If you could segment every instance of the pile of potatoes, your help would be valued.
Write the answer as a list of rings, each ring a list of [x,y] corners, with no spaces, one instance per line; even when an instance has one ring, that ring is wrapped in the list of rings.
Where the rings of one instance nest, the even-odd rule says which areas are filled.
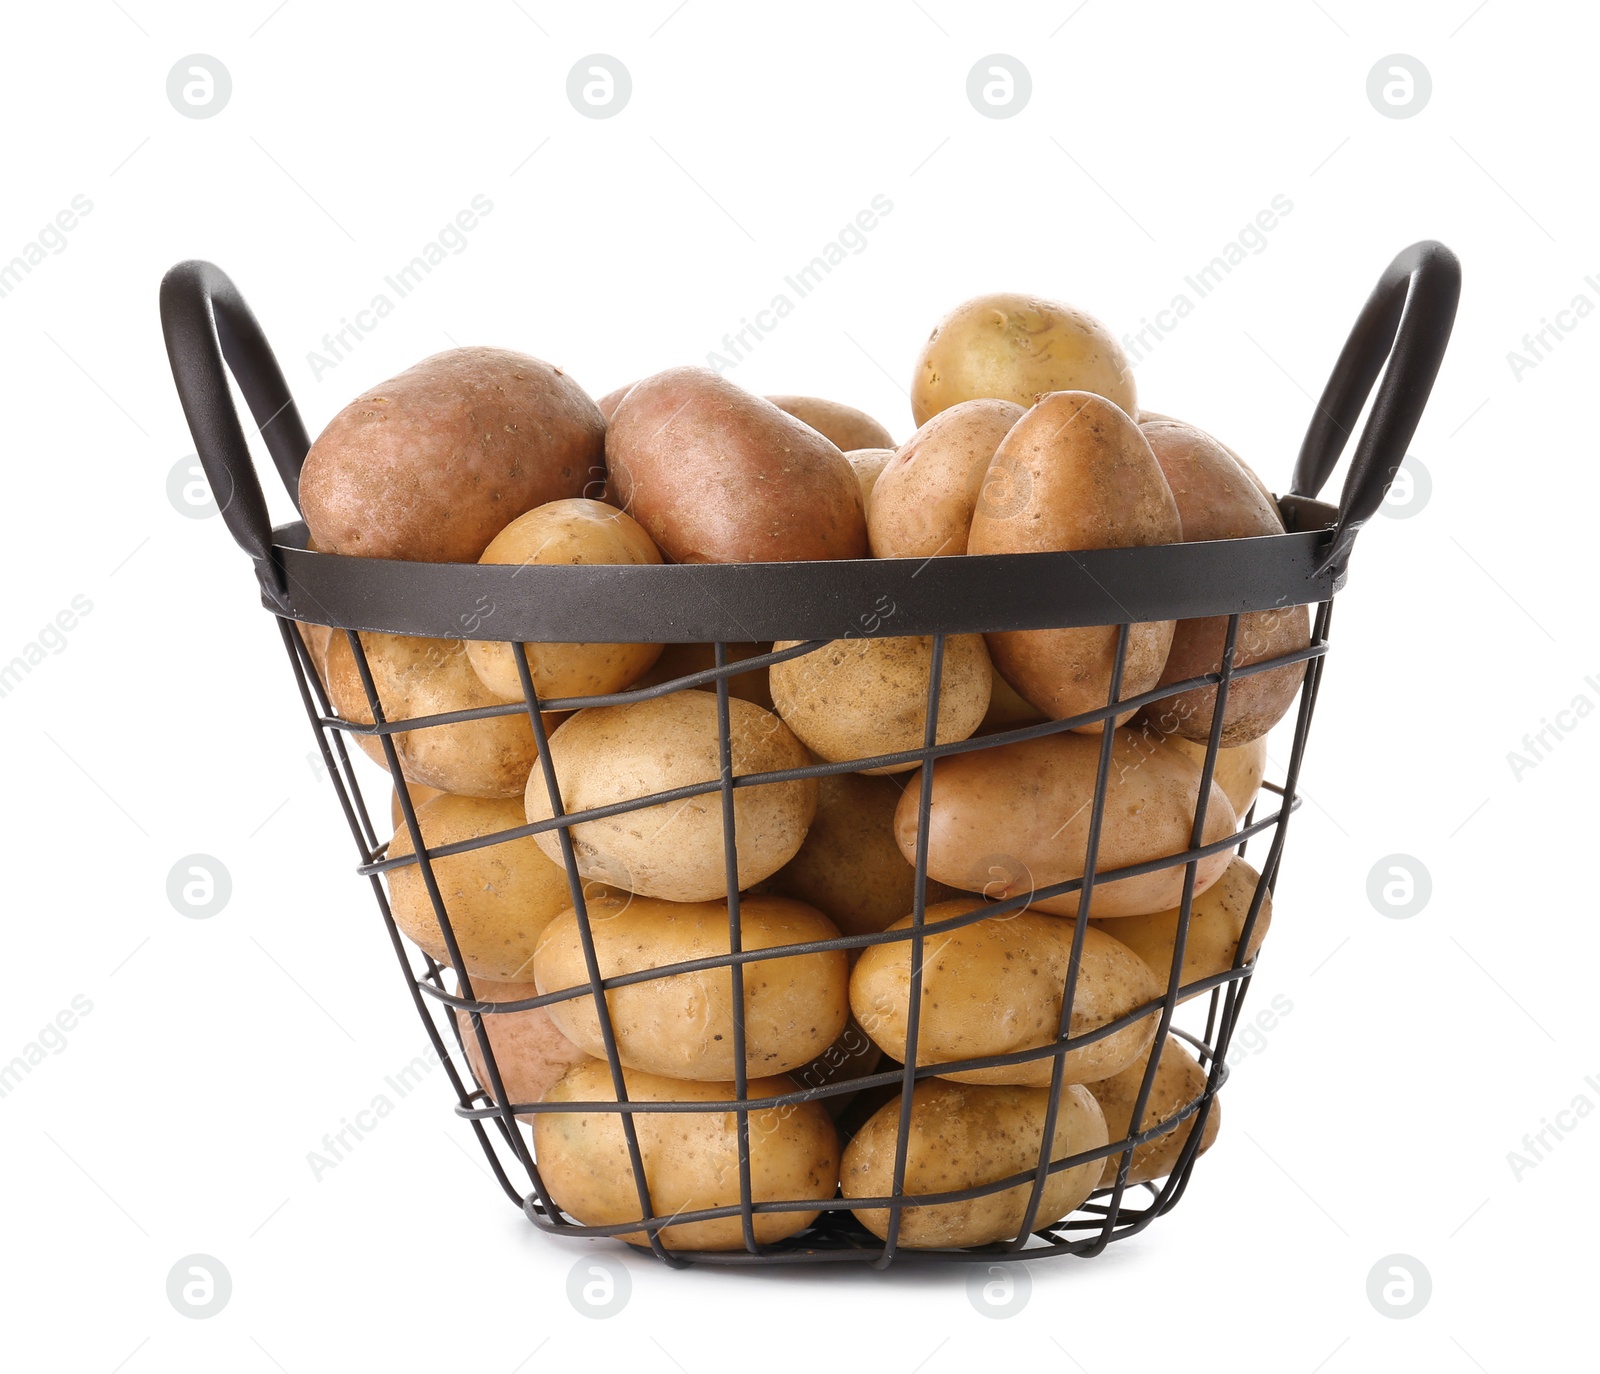
[[[939,557],[1148,545],[1282,533],[1275,499],[1235,452],[1191,424],[1139,410],[1131,371],[1113,335],[1084,312],[1026,295],[989,295],[962,304],[935,328],[915,365],[911,435],[902,443],[861,411],[811,397],[754,395],[703,368],[675,367],[593,400],[557,367],[499,348],[459,348],[429,359],[359,397],[335,417],[308,453],[299,491],[313,550],[327,554],[436,562],[623,565]],[[723,799],[715,789],[433,858],[452,948],[415,860],[385,874],[398,927],[485,1006],[569,993],[541,1007],[479,1016],[508,1101],[517,1105],[616,1102],[583,936],[603,977],[624,979],[606,1001],[629,1101],[720,1102],[734,1097],[736,1023],[742,1025],[752,1197],[806,1207],[755,1213],[756,1240],[776,1242],[840,1207],[883,1238],[892,1179],[902,1113],[896,1071],[907,1053],[911,940],[837,948],[838,939],[911,927],[921,770],[932,639],[893,635],[892,607],[879,607],[868,633],[794,655],[791,641],[729,646],[734,658],[767,660],[728,679],[732,768],[736,776],[860,760],[859,770],[741,787],[732,793],[742,950],[803,949],[742,964],[742,1006],[727,966],[650,976],[655,969],[730,952]],[[1213,783],[1199,793],[1217,689],[1182,690],[1139,711],[940,759],[932,777],[917,1065],[952,1065],[913,1088],[904,1187],[913,1196],[1029,1178],[972,1200],[906,1207],[898,1242],[907,1247],[973,1246],[1014,1237],[1026,1214],[1057,1057],[1063,1081],[1050,1158],[1100,1154],[1049,1176],[1033,1226],[1054,1224],[1114,1179],[1155,1038],[1174,959],[1185,868],[1181,860],[1095,885],[1069,1017],[1071,1037],[1116,1027],[1061,1054],[1057,1045],[1081,894],[1046,890],[1083,878],[1103,728],[1115,730],[1097,873],[1181,856],[1203,799],[1203,844],[1179,985],[1201,983],[1253,958],[1272,916],[1264,891],[1248,949],[1238,950],[1260,879],[1226,842],[1252,808],[1264,773],[1266,736],[1299,691],[1298,661],[1232,683]],[[427,849],[486,839],[554,817],[548,763],[564,814],[609,807],[721,777],[715,684],[543,717],[545,761],[527,710],[396,732],[391,747]],[[529,644],[523,665],[487,610],[451,641],[362,632],[359,643],[388,721],[525,701],[524,674],[542,703],[660,685],[713,666],[712,645]],[[948,636],[934,734],[942,744],[1094,712],[1109,698],[1116,626]],[[526,1111],[543,1186],[570,1217],[643,1242],[640,1204],[620,1114]],[[739,1204],[741,1161],[733,1111],[675,1112],[634,1116],[653,1213],[674,1218]],[[1121,690],[1124,699],[1219,670],[1226,618],[1132,625]],[[1132,1183],[1165,1177],[1184,1148],[1208,1071],[1176,1035],[1162,1043],[1142,1127],[1172,1125],[1131,1153]],[[347,633],[302,624],[309,658],[343,719],[371,725],[374,713]],[[1306,647],[1306,607],[1244,616],[1235,659],[1241,667]],[[696,1251],[744,1247],[738,1213],[667,1224],[663,1244]],[[471,1015],[456,1011],[465,1055],[487,1098],[496,1096]],[[388,859],[415,855],[397,792]],[[355,736],[377,764],[391,766],[378,735]],[[568,844],[585,899],[579,912],[566,867]],[[1209,1147],[1220,1118],[1212,1102],[1199,1148]],[[1003,898],[1017,909],[974,916]]]

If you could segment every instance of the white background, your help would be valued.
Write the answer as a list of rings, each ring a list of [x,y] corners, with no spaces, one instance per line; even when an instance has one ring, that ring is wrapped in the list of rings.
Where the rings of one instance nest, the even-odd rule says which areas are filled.
[[[1587,1358],[1600,1123],[1587,1116],[1518,1178],[1507,1156],[1580,1095],[1600,1105],[1600,1055],[1588,1016],[1599,944],[1590,871],[1599,722],[1589,717],[1519,781],[1506,755],[1580,693],[1600,703],[1587,536],[1600,485],[1585,410],[1600,347],[1593,316],[1518,380],[1506,357],[1600,272],[1593,17],[1574,6],[1358,3],[1188,4],[727,3],[221,4],[88,1],[8,10],[2,262],[81,193],[94,209],[0,304],[8,463],[0,660],[10,660],[79,594],[93,610],[0,704],[8,773],[2,1062],[81,996],[93,1009],[0,1104],[6,1204],[0,1267],[8,1364],[66,1370],[526,1369],[586,1360],[697,1374],[743,1361],[796,1368],[849,1360],[896,1371],[989,1367],[1510,1371]],[[564,366],[596,395],[653,369],[703,358],[880,193],[893,212],[731,375],[752,390],[822,394],[866,408],[906,438],[914,352],[943,311],[976,292],[1011,288],[1066,299],[1130,331],[1281,193],[1294,210],[1137,370],[1142,402],[1211,428],[1283,491],[1311,403],[1364,296],[1391,254],[1421,236],[1449,242],[1466,268],[1457,336],[1412,450],[1434,479],[1431,499],[1413,519],[1375,519],[1354,557],[1253,1010],[1281,995],[1293,1008],[1235,1067],[1221,1137],[1175,1213],[1097,1260],[1034,1263],[1029,1305],[1004,1322],[973,1310],[960,1272],[671,1272],[629,1256],[633,1299],[609,1321],[585,1319],[565,1297],[578,1248],[540,1237],[487,1180],[438,1071],[320,1182],[306,1158],[424,1045],[293,692],[276,634],[219,519],[185,519],[167,499],[167,473],[192,448],[170,382],[155,309],[161,272],[197,255],[231,272],[269,330],[312,434],[356,391],[457,340],[520,348]],[[479,193],[493,212],[344,362],[315,380],[306,355]],[[227,1265],[234,1296],[210,1321],[179,1316],[164,1293],[172,1263],[200,1251]],[[597,51],[627,64],[634,92],[616,118],[581,118],[565,96],[568,69]],[[234,893],[217,917],[185,920],[166,900],[168,869],[196,851],[227,866]],[[1013,119],[982,118],[965,96],[968,69],[993,52],[1027,65],[1033,97]],[[182,118],[165,96],[168,70],[194,52],[225,63],[234,91],[215,118]],[[1381,1316],[1365,1293],[1373,1263],[1399,1251],[1426,1266],[1433,1298],[1409,1321]],[[1366,97],[1368,70],[1394,52],[1428,67],[1433,96],[1413,119],[1384,118]],[[1408,920],[1381,917],[1365,895],[1372,865],[1400,852],[1432,874],[1430,902]]]

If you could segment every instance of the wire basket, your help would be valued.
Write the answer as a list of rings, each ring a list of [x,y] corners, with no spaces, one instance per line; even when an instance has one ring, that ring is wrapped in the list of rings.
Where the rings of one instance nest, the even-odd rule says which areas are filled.
[[[468,1123],[504,1193],[542,1230],[562,1237],[620,1237],[671,1265],[855,1261],[883,1268],[901,1259],[1000,1261],[1098,1253],[1175,1206],[1187,1186],[1255,965],[1247,953],[1263,902],[1277,878],[1326,657],[1331,614],[1357,532],[1382,502],[1422,413],[1448,341],[1459,291],[1459,265],[1446,247],[1426,240],[1402,251],[1380,278],[1336,362],[1300,450],[1280,536],[1150,547],[950,558],[730,565],[550,566],[412,563],[311,553],[303,522],[273,528],[223,369],[231,369],[291,498],[310,443],[266,337],[231,280],[204,261],[176,265],[161,284],[161,314],[172,371],[201,462],[229,530],[254,563],[264,606],[275,616],[296,685],[411,995]],[[1216,697],[1187,851],[1151,862],[1097,872],[1115,732],[1102,728],[1082,876],[980,905],[951,919],[927,920],[929,806],[937,761],[1105,721],[1185,690],[1214,687]],[[711,1100],[629,1101],[606,992],[654,978],[726,970],[739,1009],[749,963],[822,950],[856,951],[897,941],[911,946],[905,1064],[863,1077],[806,1085],[776,1097],[749,1097],[743,1017],[733,1016],[733,1094]],[[742,947],[734,804],[736,789],[904,764],[920,767],[913,911],[907,928],[748,951]],[[869,607],[891,604],[893,635],[932,637],[923,747],[894,754],[735,776],[732,761],[730,679],[882,628]],[[728,889],[728,952],[603,978],[570,827],[651,805],[719,793]],[[917,1064],[925,941],[959,927],[1073,891],[1079,898],[1057,1037],[1045,1047],[953,1063]],[[401,778],[396,733],[516,713],[530,720],[553,813],[548,820],[428,849],[407,787],[395,791],[411,853],[390,855],[362,791],[344,736],[378,740],[391,778]],[[588,982],[510,1003],[477,999],[433,870],[436,859],[549,831],[559,836]],[[1077,716],[941,744],[935,738],[948,635],[1086,626],[1119,626],[1107,704]],[[721,777],[565,815],[542,713],[635,702],[690,688],[715,690]],[[1036,1164],[1008,1176],[956,1191],[910,1193],[905,1188],[913,1086],[931,1074],[1050,1059],[1049,1093]],[[831,1200],[807,1228],[776,1242],[757,1239],[756,1219],[770,1213],[819,1211],[817,1198],[754,1197],[750,1147],[751,1116],[853,1093],[900,1090],[892,1188],[880,1196]],[[1182,866],[1182,900],[1164,994],[1131,1015],[1079,1035],[1068,1031],[1096,884]],[[1205,1089],[1172,1117],[1145,1123],[1160,1052],[1150,1052],[1125,1135],[1098,1149],[1052,1159],[1065,1056],[1154,1013],[1157,1048],[1181,1035],[1205,1069]],[[523,702],[388,720],[358,630],[453,640],[470,638],[485,604],[515,655]],[[602,1036],[614,1101],[509,1103],[485,1018],[588,997]],[[1304,663],[1285,770],[1227,838],[1202,843],[1229,686],[1250,675]],[[619,1114],[639,1213],[617,1224],[583,1225],[553,1202],[522,1123],[545,1111]],[[732,1114],[737,1136],[737,1199],[664,1216],[653,1203],[638,1127],[645,1112]],[[714,644],[714,667],[655,685],[595,697],[539,700],[522,645],[554,642]],[[1231,969],[1197,982],[1181,982],[1199,862],[1253,842],[1268,847]],[[1220,671],[1124,698],[1120,687],[1131,627],[1142,622],[1227,616]],[[906,1211],[1020,1189],[1028,1195],[1014,1239],[963,1248],[908,1248],[901,1238]],[[335,714],[296,620],[345,634],[373,717],[368,725]],[[410,864],[419,868],[451,966],[407,945],[393,918],[382,874]],[[1300,605],[1315,607],[1308,648],[1236,667],[1242,615]],[[1119,1161],[1115,1179],[1063,1220],[1035,1225],[1050,1176],[1105,1157]],[[1128,1183],[1135,1149],[1193,1122],[1165,1180]],[[736,1218],[742,1247],[691,1250],[664,1240],[668,1228]],[[1382,374],[1337,507],[1316,500]],[[728,645],[783,640],[796,647],[730,660]],[[850,1208],[886,1212],[886,1236],[867,1230]],[[1204,1018],[1193,1031],[1173,1023],[1181,1002]],[[479,1087],[467,1058],[464,1022],[487,1081]]]

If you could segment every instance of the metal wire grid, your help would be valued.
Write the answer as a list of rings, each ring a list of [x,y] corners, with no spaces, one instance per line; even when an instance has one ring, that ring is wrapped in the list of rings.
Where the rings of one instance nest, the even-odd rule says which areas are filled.
[[[1089,1256],[1142,1230],[1183,1196],[1214,1099],[1227,1076],[1226,1056],[1255,964],[1244,962],[1264,899],[1276,882],[1327,647],[1332,598],[1319,603],[1308,648],[1244,666],[1234,665],[1241,615],[1229,616],[1220,671],[1124,698],[1120,690],[1131,625],[1120,625],[1106,706],[1080,715],[946,744],[936,742],[945,635],[933,634],[923,747],[891,754],[734,776],[728,702],[730,677],[821,649],[822,639],[731,663],[718,642],[712,668],[643,689],[580,698],[538,699],[522,644],[513,644],[524,701],[398,720],[388,720],[358,633],[344,629],[373,719],[368,725],[337,717],[293,621],[277,617],[300,694],[412,997],[457,1096],[456,1113],[468,1121],[501,1188],[543,1230],[572,1238],[646,1234],[649,1253],[669,1264],[856,1261],[882,1268],[911,1257],[991,1262],[1067,1254]],[[1116,735],[1102,728],[1083,875],[931,923],[926,920],[927,845],[934,770],[940,758],[1063,732],[1211,684],[1217,695],[1187,851],[1102,873],[1096,863]],[[912,921],[906,929],[743,951],[733,790],[909,762],[921,766]],[[573,825],[715,791],[721,800],[729,929],[729,952],[603,978],[570,832]],[[911,979],[903,1067],[750,1100],[745,1063],[743,969],[748,962],[904,941],[910,944]],[[930,936],[1022,909],[1037,899],[1076,891],[1080,896],[1056,1040],[1042,1048],[917,1066],[924,942]],[[400,732],[519,712],[529,717],[553,813],[548,820],[428,848],[407,788],[394,789],[413,853],[391,858],[373,824],[343,739],[346,734],[378,738],[392,779],[403,776],[393,737]],[[557,832],[583,952],[588,983],[520,1000],[491,1003],[476,999],[433,868],[433,860],[548,831]],[[749,1114],[892,1085],[900,1088],[899,1126],[890,1193],[882,1197],[835,1199],[806,1231],[769,1244],[755,1239],[756,1213],[818,1210],[817,1198],[756,1201],[751,1194]],[[716,688],[720,777],[566,815],[542,713],[637,702],[704,685]],[[904,1191],[913,1088],[919,1078],[962,1070],[1019,1064],[1047,1057],[1053,1061],[1038,1159],[1032,1170],[963,1189],[924,1195]],[[711,1101],[630,1102],[605,992],[658,978],[724,968],[732,982],[734,1097]],[[1069,1035],[1077,977],[1096,884],[1182,864],[1184,876],[1175,944],[1162,998],[1081,1035]],[[1284,781],[1262,789],[1280,800],[1277,810],[1257,820],[1254,806],[1231,837],[1201,843],[1229,689],[1234,680],[1300,662],[1306,665]],[[484,1020],[581,997],[594,1005],[616,1102],[510,1103]],[[562,1212],[550,1196],[517,1118],[549,1112],[619,1114],[641,1214],[634,1221],[586,1226]],[[730,1112],[736,1116],[739,1202],[661,1216],[653,1205],[634,1117],[637,1113]],[[1155,1013],[1159,1021],[1125,1137],[1098,1149],[1051,1159],[1067,1054]],[[1244,845],[1269,830],[1271,842],[1229,970],[1187,985],[1181,981],[1199,859]],[[969,1200],[1023,1185],[1031,1191],[1015,1240],[961,1249],[906,1249],[899,1240],[905,1208]],[[418,973],[390,911],[381,874],[412,863],[418,867],[456,975],[457,992],[447,988],[442,965],[422,951]],[[1207,1071],[1205,1090],[1174,1115],[1150,1127],[1143,1124],[1162,1048],[1170,1032],[1187,1041]],[[1116,1179],[1068,1218],[1035,1227],[1046,1182],[1052,1174],[1110,1156],[1120,1157]],[[1134,1149],[1192,1119],[1194,1123],[1165,1182],[1142,1184],[1150,1200],[1135,1208],[1125,1198]],[[661,1237],[666,1226],[739,1216],[743,1251],[671,1249]],[[451,1009],[465,1013],[488,1079],[486,1090],[458,1067],[437,1022],[444,1017],[462,1054],[461,1027]],[[1172,1025],[1179,1000],[1209,992],[1204,1033],[1198,1036]],[[888,1209],[888,1237],[881,1241],[852,1217],[851,1209]],[[526,1192],[512,1181],[516,1169],[527,1177]]]

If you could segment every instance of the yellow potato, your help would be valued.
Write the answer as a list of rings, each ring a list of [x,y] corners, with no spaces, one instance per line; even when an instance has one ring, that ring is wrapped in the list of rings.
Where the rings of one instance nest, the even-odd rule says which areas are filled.
[[[792,1106],[751,1110],[748,1116],[749,1167],[754,1201],[815,1200],[815,1210],[757,1212],[752,1223],[758,1243],[772,1243],[809,1226],[836,1195],[839,1167],[838,1135],[826,1110],[815,1101]],[[643,1218],[620,1115],[613,1112],[540,1112],[534,1117],[534,1147],[540,1174],[555,1203],[582,1224],[602,1227]],[[731,1111],[641,1113],[633,1116],[652,1209],[660,1217],[740,1204],[739,1146],[735,1112]],[[683,1082],[634,1071],[624,1071],[627,1099],[639,1102],[709,1102],[733,1099],[734,1084]],[[689,1250],[732,1250],[744,1247],[741,1216],[736,1212],[730,1217],[673,1224],[660,1232],[664,1246]],[[546,1102],[615,1102],[617,1098],[607,1065],[594,1061],[573,1067],[546,1093]],[[775,1077],[749,1080],[746,1095],[757,1101],[797,1090],[791,1079]],[[648,1244],[644,1231],[636,1229],[619,1237],[635,1244]]]
[[[686,1080],[718,1081],[735,1076],[732,972],[727,967],[650,979],[608,991],[607,1001],[619,1057],[626,1067]],[[843,1031],[848,1017],[847,964],[843,950],[818,950],[744,965],[742,1014],[746,1073],[768,1075],[803,1068],[827,1050]],[[606,979],[727,953],[730,948],[727,902],[674,903],[634,895],[588,902],[594,950],[601,976]],[[740,902],[741,949],[748,951],[836,938],[838,928],[813,908],[782,897],[747,895]],[[548,924],[533,956],[534,980],[542,995],[589,984],[577,914],[568,909]],[[588,993],[549,1005],[550,1018],[567,1038],[590,1054],[603,1058],[605,1050],[593,996]]]
[[[520,713],[402,731],[392,737],[405,780],[459,795],[491,798],[514,797],[523,791],[538,754],[528,715]],[[473,671],[462,641],[363,632],[360,638],[386,719],[392,721],[501,704],[484,686]],[[342,718],[369,725],[373,718],[347,635],[339,632],[330,639],[328,658],[329,697]],[[360,747],[380,766],[388,767],[378,736],[357,736]]]
[[[913,910],[915,873],[893,840],[893,817],[904,787],[897,778],[860,774],[840,774],[820,778],[817,812],[803,844],[794,857],[767,882],[770,890],[808,903],[826,914],[846,935],[880,932]],[[929,905],[958,894],[931,879],[926,884],[926,901]]]
[[[1241,858],[1233,857],[1219,880],[1193,899],[1180,984],[1186,986],[1232,969],[1239,941],[1261,875]],[[1103,929],[1134,951],[1155,971],[1164,989],[1170,973],[1181,909],[1175,905],[1172,909],[1145,915],[1091,921],[1091,926]],[[1270,926],[1272,914],[1271,893],[1264,893],[1262,903],[1245,957],[1246,964],[1255,958]]]
[[[856,474],[860,486],[864,510],[870,515],[871,501],[877,483],[882,473],[895,454],[895,449],[874,447],[845,450],[844,455]]]
[[[548,565],[557,564],[661,564],[661,556],[643,530],[626,513],[598,501],[577,498],[551,502],[521,515],[493,538],[478,561],[484,564]],[[648,670],[661,654],[661,644],[531,643],[525,646],[532,684],[540,699],[602,695],[622,690]],[[467,640],[466,651],[475,673],[491,694],[502,702],[525,700],[513,647],[504,642]],[[475,617],[474,632],[496,628],[492,608]]]
[[[1205,1092],[1207,1072],[1177,1036],[1167,1037],[1141,1120],[1140,1133],[1171,1119]],[[1148,1049],[1137,1060],[1112,1077],[1088,1086],[1102,1110],[1110,1141],[1127,1140],[1134,1105],[1149,1061]],[[1129,1185],[1160,1179],[1171,1173],[1195,1123],[1193,1114],[1175,1128],[1135,1148],[1127,1181]],[[1209,1150],[1219,1132],[1221,1112],[1220,1099],[1212,1099],[1197,1155]],[[1114,1186],[1122,1157],[1118,1154],[1107,1157],[1098,1187]]]
[[[913,1090],[903,1191],[921,1195],[959,1191],[1029,1172],[1028,1181],[967,1201],[907,1207],[902,1213],[899,1241],[908,1248],[972,1246],[1014,1238],[1024,1218],[1043,1141],[1049,1090],[1013,1086],[980,1086],[927,1078]],[[841,1173],[842,1194],[846,1200],[891,1194],[901,1106],[898,1096],[875,1113],[846,1146]],[[1063,1086],[1049,1155],[1054,1162],[1106,1146],[1108,1138],[1103,1114],[1086,1087]],[[1103,1165],[1096,1159],[1048,1175],[1033,1225],[1037,1229],[1053,1224],[1077,1209],[1097,1186]],[[879,1238],[888,1238],[888,1208],[852,1208],[857,1219]]]
[[[716,781],[721,776],[717,700],[707,691],[684,691],[630,705],[579,710],[549,738],[550,755],[568,815],[692,784]],[[726,897],[722,797],[712,791],[571,826],[578,867],[583,876],[643,895],[686,903]],[[814,778],[735,788],[733,806],[737,839],[737,880],[741,890],[772,875],[798,851],[816,809],[817,784]],[[728,701],[734,776],[804,767],[811,761],[804,748],[779,718],[740,698]],[[552,817],[553,811],[541,767],[527,776],[526,809],[530,824]],[[560,858],[559,837],[551,830],[535,838],[548,857]]]
[[[516,1012],[480,1014],[508,1100],[513,1105],[539,1102],[552,1084],[572,1065],[586,1062],[591,1058],[560,1033],[544,1008],[535,1008]],[[476,1082],[495,1103],[482,1049],[468,1012],[454,1011],[465,1055]],[[484,979],[473,979],[473,997],[480,1002],[499,1003],[526,1000],[539,995],[532,983],[499,983]],[[534,1114],[526,1114],[521,1119],[531,1122]]]
[[[1046,395],[1011,428],[997,449],[972,520],[966,552],[981,555],[1149,546],[1177,542],[1182,534],[1178,509],[1149,444],[1139,428],[1111,402],[1081,391]],[[1025,700],[1055,719],[1065,719],[1107,705],[1118,639],[1115,625],[990,633],[985,638],[997,669]],[[1121,686],[1123,699],[1149,690],[1160,680],[1174,632],[1174,621],[1134,624],[1130,630]],[[1099,734],[1099,722],[1081,728]],[[1119,724],[1133,712],[1119,714]]]
[[[932,666],[932,636],[838,639],[807,654],[772,665],[770,679],[776,709],[796,735],[822,759],[839,762],[922,748],[925,741],[928,687]],[[948,635],[940,678],[937,743],[968,739],[980,724],[989,705],[991,670],[981,635]],[[862,771],[869,773],[900,773],[916,767],[915,760]],[[778,641],[775,652],[794,647],[799,641]]]
[[[1048,717],[1021,697],[998,672],[994,671],[991,678],[991,691],[989,708],[976,734],[981,735],[999,733],[1045,722]]]
[[[416,783],[404,783],[411,798],[414,808],[418,808],[433,798],[444,794],[440,790]],[[391,821],[395,831],[405,828],[398,789],[391,789]]]
[[[911,394],[914,420],[920,426],[936,414],[964,401],[985,397],[1004,399],[1027,408],[1043,393],[1084,390],[1104,397],[1130,416],[1138,413],[1134,375],[1118,340],[1097,319],[1071,306],[1018,293],[993,293],[963,302],[937,325],[918,357]]]
[[[997,900],[1028,893],[1083,876],[1100,749],[1100,739],[1071,731],[948,757],[936,763],[932,787],[927,870],[938,881]],[[1115,733],[1098,854],[1097,874],[1187,852],[1199,791],[1200,771],[1187,757],[1123,728]],[[1136,876],[1095,882],[1091,916],[1128,916],[1170,908],[1180,900],[1185,866],[1179,863]],[[896,814],[895,839],[903,855],[915,855],[920,772],[910,778]],[[1233,834],[1237,821],[1225,793],[1212,781],[1202,839],[1208,845]],[[1226,870],[1230,856],[1226,850],[1197,861],[1196,892],[1204,892]],[[1029,902],[1032,909],[1058,915],[1077,915],[1080,893],[1070,892]]]
[[[635,689],[653,686],[715,668],[715,647],[709,643],[666,644],[656,665],[631,685]],[[768,668],[760,667],[729,677],[729,694],[751,702],[768,711],[773,710]],[[726,644],[726,661],[731,664],[772,652],[772,643],[735,642]],[[702,690],[715,695],[716,685],[713,681],[691,690]]]
[[[884,1059],[881,1050],[854,1021],[850,1020],[837,1040],[808,1065],[789,1074],[801,1089],[822,1087],[856,1080],[877,1073]],[[858,1092],[842,1092],[817,1099],[836,1121],[862,1095]]]
[[[968,533],[987,470],[1001,441],[1024,413],[1023,407],[1006,400],[976,399],[956,404],[928,420],[891,458],[878,479],[876,509],[868,508],[868,540],[875,558],[956,556],[967,551]]]
[[[1057,1043],[1075,922],[1025,911],[988,918],[954,930],[924,936],[917,1065],[924,1066],[1012,1053]],[[1068,1035],[1077,1038],[1160,999],[1164,986],[1137,954],[1093,926],[1085,934]],[[864,949],[850,979],[850,1006],[857,1021],[892,1058],[905,1062],[912,960],[909,940]],[[1154,1013],[1063,1056],[1063,1081],[1080,1084],[1109,1076],[1143,1053],[1156,1035],[1158,1014]],[[940,1076],[967,1083],[1049,1086],[1053,1061],[1048,1056],[1013,1065],[950,1072]],[[924,914],[929,923],[960,916],[985,904],[981,899],[965,898],[935,905]],[[889,928],[900,931],[911,926],[908,918]]]
[[[1267,750],[1266,737],[1262,736],[1250,742],[1230,748],[1219,749],[1214,771],[1214,779],[1228,796],[1240,821],[1248,814],[1260,791],[1267,765]],[[1190,758],[1198,768],[1203,767],[1207,746],[1205,741],[1191,741],[1175,733],[1164,737],[1165,744]]]
[[[469,977],[502,982],[528,981],[532,975],[534,949],[547,924],[573,902],[566,870],[546,857],[531,837],[521,837],[430,861]],[[415,813],[429,849],[524,826],[526,819],[516,799],[483,799],[445,794],[424,803]],[[391,911],[402,932],[441,964],[450,964],[447,947],[418,865],[412,864],[388,871]],[[415,853],[408,828],[401,825],[388,845],[389,858]]]
[[[817,431],[847,454],[854,449],[894,448],[894,441],[886,429],[866,413],[842,403],[815,397],[792,395],[773,395],[765,398],[779,408]]]

